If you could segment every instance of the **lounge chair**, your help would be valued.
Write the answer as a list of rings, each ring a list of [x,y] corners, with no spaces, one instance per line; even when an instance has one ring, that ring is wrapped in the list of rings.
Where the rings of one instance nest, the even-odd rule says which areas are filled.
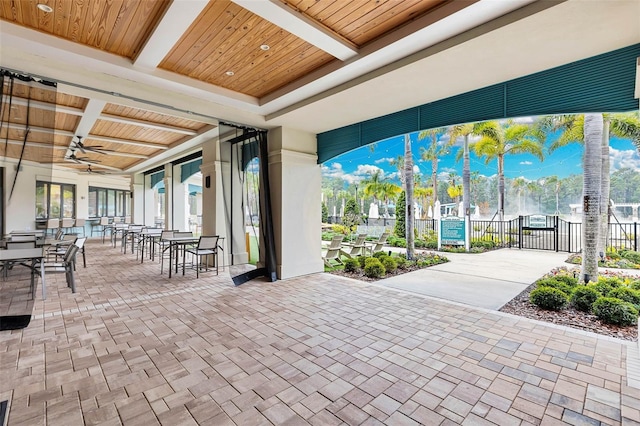
[[[384,231],[382,235],[379,237],[378,241],[372,242],[371,251],[372,256],[374,253],[383,251],[384,244],[385,244],[390,234],[390,232],[388,231]]]
[[[367,233],[358,235],[353,243],[343,243],[343,245],[349,248],[348,252],[343,250],[343,253],[346,257],[351,258],[355,256],[360,256],[365,254],[367,248],[366,241]]]
[[[335,261],[339,264],[344,264],[340,258],[343,253],[342,248],[342,241],[344,237],[343,235],[337,235],[333,237],[330,243],[326,248],[327,252],[322,258],[324,262],[327,267],[331,267],[335,266],[331,264],[331,261]]]

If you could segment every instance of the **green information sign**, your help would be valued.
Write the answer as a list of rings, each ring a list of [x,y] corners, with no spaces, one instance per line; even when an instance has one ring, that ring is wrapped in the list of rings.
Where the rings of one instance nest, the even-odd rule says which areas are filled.
[[[442,245],[458,245],[465,246],[465,219],[458,217],[446,217],[441,219],[440,224],[440,240]]]

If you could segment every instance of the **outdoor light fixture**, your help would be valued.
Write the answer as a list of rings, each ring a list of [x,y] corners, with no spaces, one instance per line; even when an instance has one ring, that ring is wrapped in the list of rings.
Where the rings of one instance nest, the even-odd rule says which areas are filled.
[[[48,5],[40,3],[41,4],[37,4],[37,8],[46,13],[50,13],[53,12],[53,9]]]
[[[599,254],[601,261],[604,261],[605,256],[603,251],[600,251]]]
[[[227,71],[225,74],[228,76],[233,76],[234,74],[234,72],[232,71]]]
[[[264,44],[260,46],[260,49],[264,51],[266,51],[270,49],[270,46],[266,44]]]

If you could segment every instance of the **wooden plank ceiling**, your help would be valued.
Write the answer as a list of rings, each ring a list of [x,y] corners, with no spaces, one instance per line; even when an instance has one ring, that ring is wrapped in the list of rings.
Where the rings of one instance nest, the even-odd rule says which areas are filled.
[[[12,87],[5,77],[3,88],[1,147],[4,156],[42,163],[60,163],[73,168],[113,169],[124,171],[188,140],[211,125],[197,119],[191,120],[138,108],[111,103],[103,104],[101,113],[91,119],[90,126],[80,125],[92,100],[15,80]],[[260,99],[286,87],[339,59],[326,48],[312,43],[283,29],[277,18],[272,21],[241,6],[254,7],[245,0],[211,0],[205,3],[197,16],[165,51],[155,65],[165,71]],[[72,1],[68,0],[0,0],[0,19],[36,31],[126,58],[135,64],[154,35],[154,30],[165,20],[171,20],[169,0]],[[450,0],[273,0],[266,6],[286,10],[293,16],[334,39],[347,50],[357,51],[404,26],[452,4]],[[470,4],[475,0],[458,2],[457,10]],[[27,108],[30,130],[25,139]],[[88,132],[79,132],[78,127],[89,128]]]

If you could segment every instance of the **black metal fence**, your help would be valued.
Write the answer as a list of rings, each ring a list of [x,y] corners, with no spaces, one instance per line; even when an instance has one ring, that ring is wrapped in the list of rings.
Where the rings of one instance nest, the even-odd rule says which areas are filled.
[[[533,216],[523,216],[507,221],[471,220],[471,241],[482,240],[492,240],[497,247],[508,247],[569,252],[580,252],[582,248],[582,224],[578,222],[570,222],[555,216],[531,215]],[[608,246],[622,249],[638,251],[640,247],[640,224],[636,222],[616,222],[609,223],[608,240]],[[419,237],[438,231],[437,220],[431,219],[415,219],[415,231]],[[373,226],[383,226],[387,228],[393,228],[396,220],[392,218],[381,218],[367,221],[366,225]]]

